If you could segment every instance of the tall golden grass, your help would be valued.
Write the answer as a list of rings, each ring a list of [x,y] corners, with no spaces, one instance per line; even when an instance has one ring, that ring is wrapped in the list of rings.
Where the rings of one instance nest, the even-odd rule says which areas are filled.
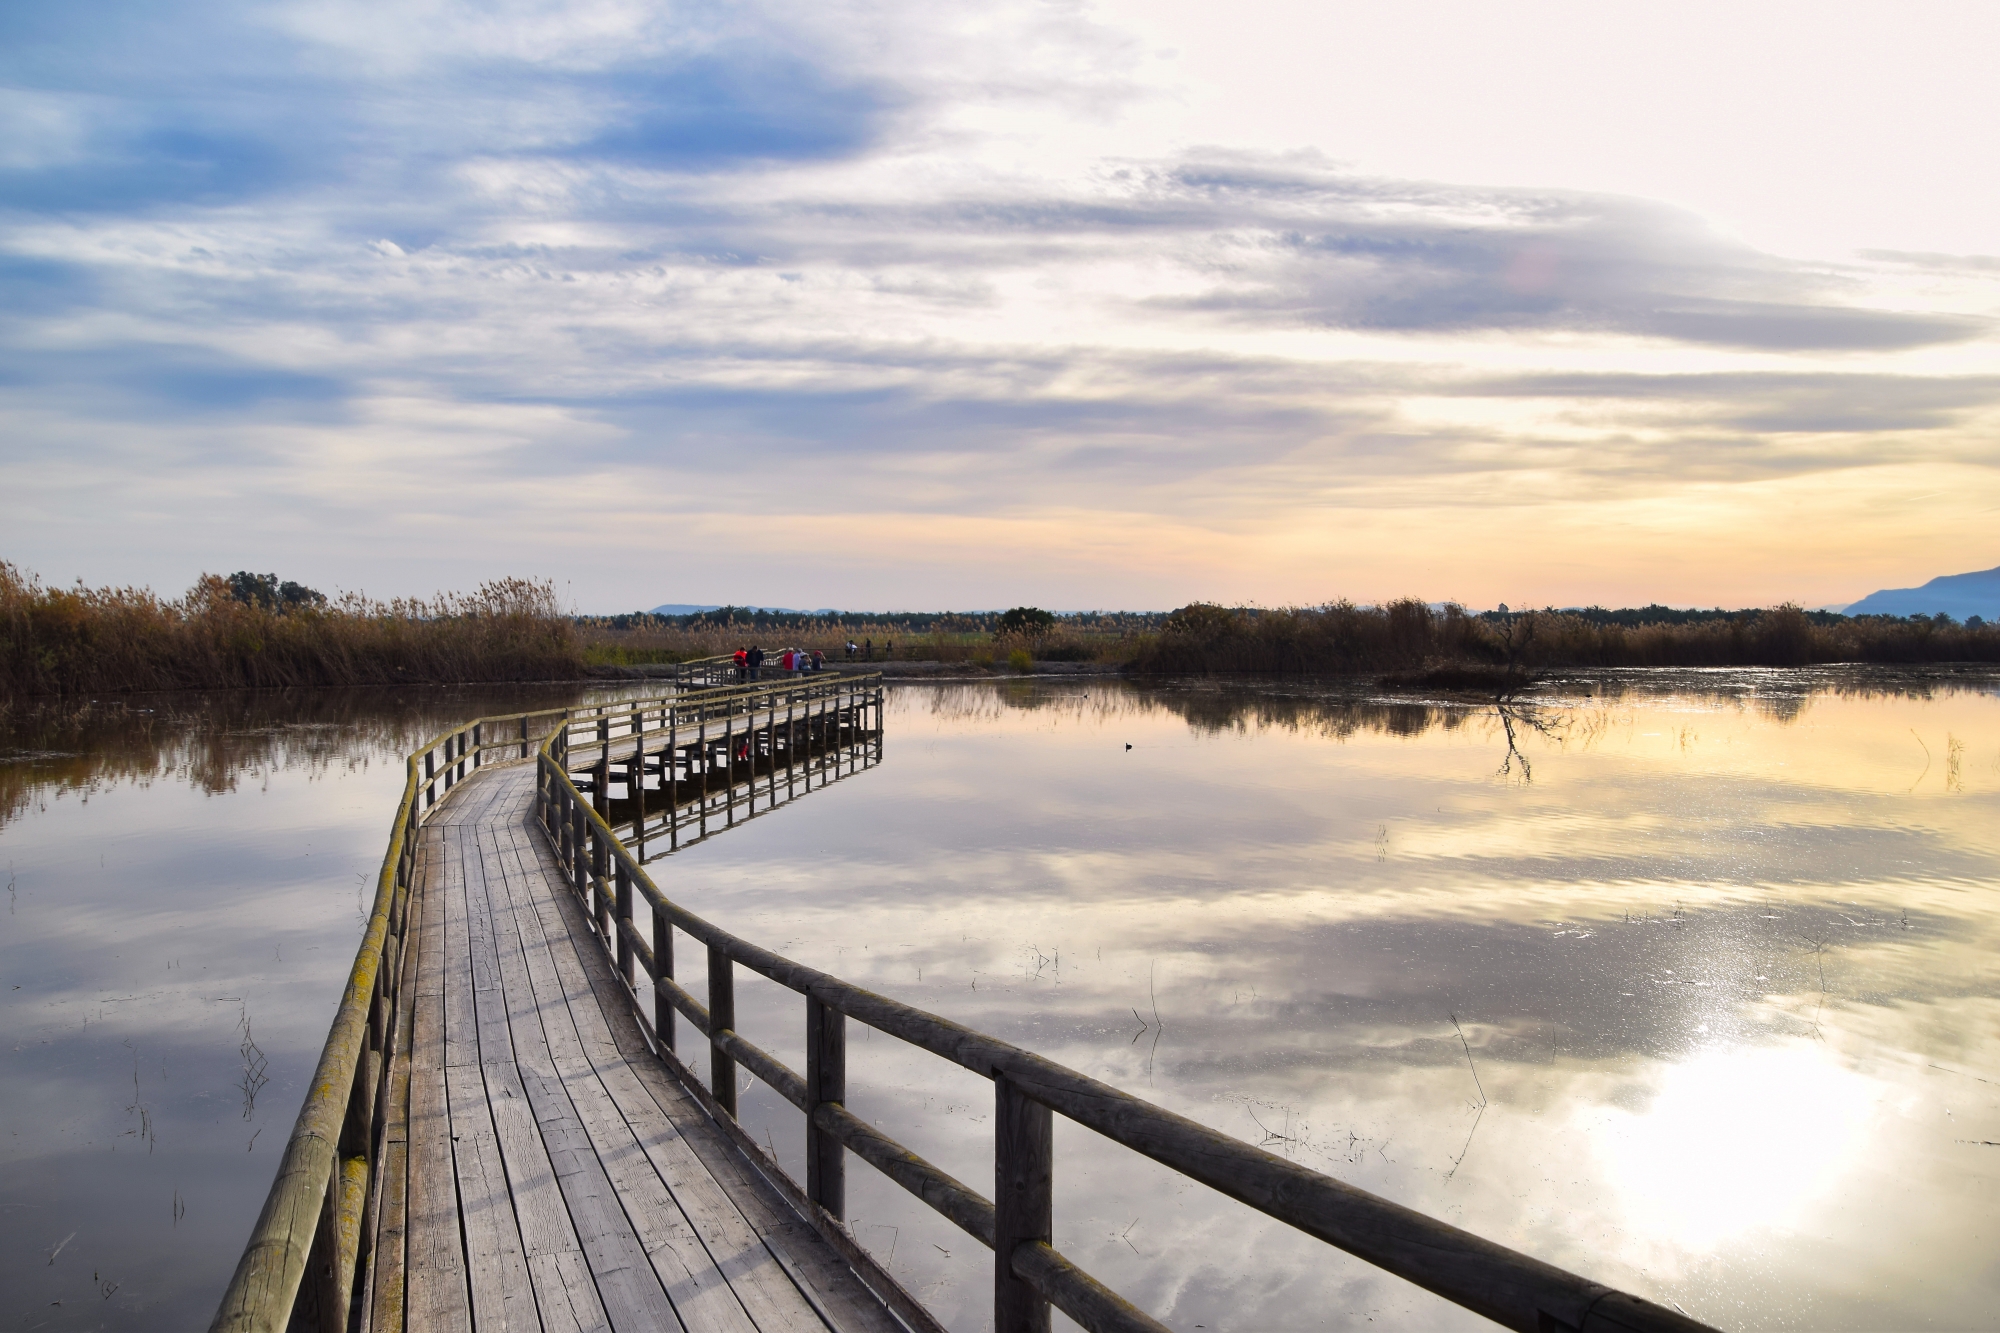
[[[729,653],[756,643],[768,651],[785,647],[821,651],[829,662],[846,663],[845,643],[872,644],[873,661],[991,662],[1006,659],[1013,650],[1025,647],[1036,661],[1125,661],[1142,636],[1126,631],[1064,625],[1043,635],[997,634],[980,629],[933,628],[917,632],[897,623],[864,621],[845,625],[802,618],[795,623],[771,625],[650,625],[619,629],[601,618],[578,627],[585,659],[592,666],[632,666],[678,662]]]
[[[1798,666],[1842,662],[1889,663],[2000,662],[2000,625],[1969,627],[1942,619],[1823,616],[1788,605],[1691,623],[1608,624],[1581,613],[1538,611],[1503,616],[1475,615],[1453,605],[1436,610],[1421,601],[1406,599],[1375,608],[1342,602],[1319,607],[1254,610],[1199,604],[1181,608],[1131,658],[1132,671],[1157,674],[1252,673],[1310,675],[1442,672],[1470,668],[1504,675],[1570,667]]]
[[[384,602],[349,593],[323,606],[270,607],[238,600],[225,579],[208,574],[177,601],[137,587],[50,588],[8,562],[0,562],[0,704],[32,696],[151,690],[418,683],[457,683],[576,679],[585,673],[582,649],[549,584],[513,577],[483,584],[475,591]]]

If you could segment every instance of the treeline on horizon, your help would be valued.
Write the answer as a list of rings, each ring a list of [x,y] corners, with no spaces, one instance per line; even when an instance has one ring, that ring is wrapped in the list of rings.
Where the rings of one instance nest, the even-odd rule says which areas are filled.
[[[587,674],[583,651],[571,619],[562,613],[551,584],[513,577],[484,583],[475,592],[378,601],[354,592],[335,598],[267,574],[204,575],[182,598],[169,599],[137,587],[54,588],[0,560],[0,705],[25,697],[146,690],[455,683],[577,679]]]
[[[881,612],[850,611],[790,612],[759,608],[725,606],[706,611],[675,615],[644,612],[575,617],[579,626],[621,632],[647,631],[802,632],[841,630],[879,634],[894,632],[910,635],[977,633],[990,635],[1006,631],[1006,618],[1014,611],[930,612],[903,611]],[[1090,612],[1047,614],[1070,628],[1098,632],[1127,632],[1159,629],[1171,612]]]
[[[1563,668],[1636,667],[1798,666],[1838,663],[2000,662],[2000,626],[1971,619],[1963,625],[1946,616],[1848,616],[1787,606],[1739,611],[1676,611],[1666,608],[1499,611],[1475,613],[1453,604],[1435,607],[1414,598],[1367,608],[1344,602],[1309,608],[1258,609],[1196,604],[1176,610],[1130,659],[1127,669],[1144,674],[1208,675],[1234,673],[1328,675],[1477,672],[1505,677]]]
[[[2000,662],[2000,626],[1940,617],[1848,616],[1790,606],[1740,611],[1647,607],[1477,611],[1407,599],[1371,607],[1342,602],[1310,607],[1265,608],[1191,604],[1171,613],[1109,612],[1054,614],[1027,606],[995,612],[791,614],[731,607],[683,616],[580,617],[562,610],[550,582],[512,578],[483,583],[475,592],[381,602],[351,592],[335,598],[269,574],[206,575],[177,600],[138,587],[52,587],[0,560],[0,707],[20,698],[160,690],[576,680],[599,668],[676,662],[723,653],[748,643],[822,649],[838,667],[847,641],[871,642],[874,660],[938,660],[984,671],[1039,662],[1094,662],[1148,675],[1399,675],[1469,670],[1512,677],[1570,667],[1789,666],[1842,662],[1885,663]]]

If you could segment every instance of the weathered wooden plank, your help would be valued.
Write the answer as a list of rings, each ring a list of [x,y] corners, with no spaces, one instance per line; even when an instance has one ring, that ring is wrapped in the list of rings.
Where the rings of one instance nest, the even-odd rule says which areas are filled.
[[[474,1325],[482,1333],[504,1330],[539,1330],[540,1322],[505,1170],[480,1068],[476,1065],[449,1065],[444,1073],[451,1114],[450,1123]]]
[[[616,1327],[679,1330],[682,1326],[582,1123],[555,1067],[520,945],[518,925],[496,862],[495,884],[480,880],[485,910],[496,937],[505,932],[505,961],[496,953],[495,967],[505,978],[520,1019],[512,1030],[520,1078],[570,1219],[609,1317]],[[482,841],[497,849],[494,833]]]
[[[445,934],[444,896],[430,887],[443,882],[440,839],[426,831],[415,862],[420,889],[420,938],[426,941],[418,955],[418,983],[412,1025],[409,1106],[409,1211],[406,1234],[406,1326],[429,1333],[470,1333],[471,1326],[444,1071],[445,1064],[442,995],[442,943]]]
[[[529,872],[517,853],[506,877],[517,919],[517,937],[523,947],[521,981],[510,978],[510,987],[526,984],[534,989],[555,1077],[560,1080],[656,1272],[686,1326],[707,1333],[753,1333],[755,1326],[666,1184],[652,1166],[636,1136],[586,1056],[535,912]]]
[[[479,1058],[477,1011],[474,1003],[464,878],[465,867],[455,828],[443,827],[436,829],[438,856],[444,863],[444,873],[437,889],[445,905],[440,955],[440,988],[444,1020],[444,1051],[446,1067],[476,1066]]]
[[[723,1135],[653,1054],[606,959],[592,941],[576,934],[588,924],[566,895],[552,893],[537,904],[574,1015],[582,1022],[594,1013],[598,1040],[585,1042],[595,1068],[629,1070],[672,1131],[672,1137],[692,1151],[715,1193],[704,1219],[731,1231],[726,1215],[731,1210],[770,1253],[793,1282],[790,1302],[773,1292],[772,1317],[788,1321],[777,1327],[797,1327],[801,1317],[820,1324],[814,1306],[829,1313],[838,1329],[864,1333],[901,1333],[902,1327],[827,1244],[794,1214],[772,1187]],[[706,1192],[696,1173],[670,1181],[684,1208]],[[561,874],[537,839],[530,839],[548,877]],[[729,1261],[720,1264],[749,1306],[750,1299]],[[809,1299],[795,1285],[802,1282],[812,1291]],[[656,1140],[642,1136],[651,1156]],[[593,1005],[581,1001],[586,991],[596,998]],[[762,1328],[765,1316],[752,1310]]]
[[[564,914],[563,894],[543,891],[534,901],[546,946],[546,958],[564,992],[578,1035],[578,1051],[597,1073],[646,1157],[752,1321],[765,1333],[817,1333],[826,1326],[765,1243],[764,1235],[709,1169],[613,1039],[596,994],[579,962]],[[519,828],[516,842],[525,863],[538,867],[544,876],[559,873],[528,829]],[[652,1074],[666,1078],[628,1013],[625,1020],[633,1049]],[[771,1218],[769,1208],[753,1201],[750,1210],[768,1218],[766,1228],[802,1228],[790,1215]],[[705,1124],[701,1110],[688,1102],[684,1108]],[[767,1192],[769,1187],[758,1179],[753,1188]]]
[[[467,828],[459,843],[459,854],[465,858],[468,930],[474,975],[487,977],[493,984],[474,991],[481,1032],[481,1071],[501,1156],[505,1166],[524,1255],[530,1260],[567,1254],[582,1257],[582,1248],[517,1066],[513,1032],[518,995],[508,989],[501,955],[509,950],[502,924],[494,919],[488,876],[492,838]],[[593,1284],[576,1287],[569,1281],[576,1265],[530,1262],[528,1275],[539,1306],[559,1326],[571,1324],[589,1329],[610,1327]],[[530,1010],[526,1024],[537,1022]]]
[[[396,995],[400,998],[392,1018],[393,1054],[387,1074],[379,1168],[374,1199],[374,1227],[369,1250],[362,1333],[400,1333],[404,1326],[405,1277],[408,1192],[409,1080],[417,981],[421,955],[421,884],[413,879],[409,890]]]

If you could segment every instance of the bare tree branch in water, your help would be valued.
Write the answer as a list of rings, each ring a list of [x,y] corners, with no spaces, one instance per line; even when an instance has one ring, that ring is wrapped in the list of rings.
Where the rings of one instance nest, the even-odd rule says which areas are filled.
[[[1488,1108],[1489,1100],[1483,1089],[1483,1084],[1479,1078],[1468,1041],[1454,1012],[1449,1018],[1467,1057],[1469,1069],[1475,1081],[1475,1087],[1480,1096],[1474,1120],[1460,1153],[1453,1161],[1452,1169],[1445,1175],[1445,1182],[1449,1183],[1468,1154],[1474,1136],[1483,1119],[1484,1111]]]
[[[1559,744],[1565,740],[1568,723],[1567,715],[1552,718],[1537,706],[1512,703],[1503,698],[1495,703],[1495,712],[1502,724],[1508,749],[1497,776],[1511,776],[1517,762],[1524,782],[1532,782],[1532,767],[1530,761],[1519,745],[1520,732],[1517,727],[1534,732]]]

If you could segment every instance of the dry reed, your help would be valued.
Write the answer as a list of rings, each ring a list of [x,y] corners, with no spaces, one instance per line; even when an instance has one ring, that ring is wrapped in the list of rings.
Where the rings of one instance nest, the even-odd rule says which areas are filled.
[[[27,697],[147,690],[578,679],[584,672],[583,655],[571,621],[560,613],[551,585],[518,578],[488,582],[472,593],[382,602],[349,593],[325,605],[269,606],[239,600],[223,577],[205,576],[180,600],[168,600],[142,588],[49,588],[11,564],[0,561],[0,704]]]
[[[1190,675],[1236,673],[1311,675],[1420,674],[1507,677],[1552,669],[1586,667],[1795,666],[1849,662],[1881,663],[2000,662],[2000,625],[1960,625],[1945,618],[1842,617],[1785,606],[1665,623],[1620,623],[1623,613],[1542,611],[1476,615],[1450,604],[1438,610],[1412,598],[1374,608],[1342,602],[1319,607],[1254,610],[1199,604],[1182,608],[1134,655],[1130,669],[1141,673]]]

